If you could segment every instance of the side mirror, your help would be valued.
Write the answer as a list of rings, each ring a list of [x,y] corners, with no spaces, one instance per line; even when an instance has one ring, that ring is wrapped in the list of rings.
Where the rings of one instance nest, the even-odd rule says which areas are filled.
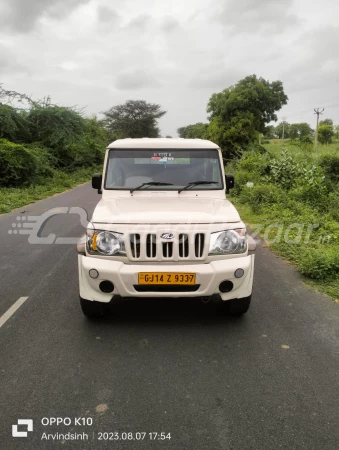
[[[102,184],[102,175],[100,174],[93,174],[92,179],[92,188],[97,189],[99,194],[103,193],[102,192],[101,188]]]
[[[227,174],[225,175],[226,187],[226,194],[229,194],[229,190],[233,188],[234,188],[235,183],[234,178],[235,177],[231,174]]]

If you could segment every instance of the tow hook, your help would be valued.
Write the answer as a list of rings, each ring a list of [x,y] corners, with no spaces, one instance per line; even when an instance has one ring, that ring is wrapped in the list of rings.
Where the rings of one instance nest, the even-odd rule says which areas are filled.
[[[210,302],[211,298],[211,296],[202,296],[201,299],[203,303],[207,303]]]

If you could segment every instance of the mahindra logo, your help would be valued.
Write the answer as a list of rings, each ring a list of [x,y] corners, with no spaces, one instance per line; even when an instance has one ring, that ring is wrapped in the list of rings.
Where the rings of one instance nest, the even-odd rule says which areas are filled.
[[[163,233],[160,237],[163,239],[169,240],[174,238],[174,234],[172,233]]]

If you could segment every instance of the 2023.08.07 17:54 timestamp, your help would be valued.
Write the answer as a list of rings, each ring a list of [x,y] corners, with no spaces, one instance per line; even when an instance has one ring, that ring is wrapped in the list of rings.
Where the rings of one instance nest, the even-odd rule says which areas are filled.
[[[97,440],[106,441],[140,441],[144,440],[161,441],[170,440],[172,435],[168,432],[97,432]]]

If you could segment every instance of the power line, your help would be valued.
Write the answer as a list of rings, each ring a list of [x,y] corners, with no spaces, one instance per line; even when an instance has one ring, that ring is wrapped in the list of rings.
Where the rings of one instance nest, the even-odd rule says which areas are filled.
[[[297,116],[302,114],[306,112],[313,111],[314,109],[315,108],[311,108],[309,109],[303,110],[293,113],[284,116],[285,118],[285,119],[290,117],[293,116]],[[339,107],[339,104],[334,104],[336,105],[325,105],[324,108],[326,108]]]
[[[324,106],[326,107],[324,108],[338,107],[339,107],[339,104],[335,105]]]
[[[284,117],[287,118],[291,116],[302,114],[302,113],[311,111],[314,109],[312,108],[310,109],[304,110],[290,114]]]

